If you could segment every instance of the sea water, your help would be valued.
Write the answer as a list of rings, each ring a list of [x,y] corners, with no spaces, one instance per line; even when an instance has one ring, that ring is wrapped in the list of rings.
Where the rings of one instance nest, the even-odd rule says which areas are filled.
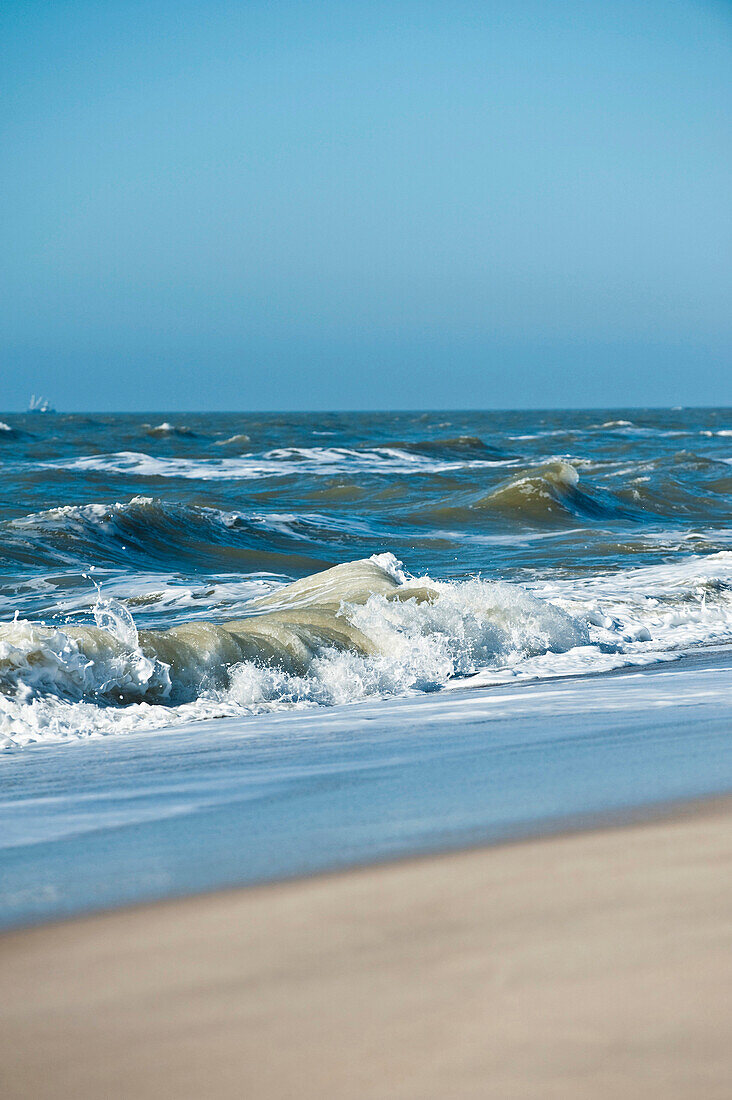
[[[732,643],[732,411],[695,409],[528,413],[69,415],[3,415],[0,430],[3,488],[0,503],[0,733],[7,851],[76,834],[128,827],[146,800],[145,820],[184,819],[191,809],[187,794],[176,803],[177,751],[202,776],[221,739],[235,739],[239,792],[250,782],[284,784],[295,744],[297,774],[320,756],[336,716],[339,744],[349,745],[348,729],[374,765],[381,747],[387,760],[407,728],[409,746],[449,744],[469,717],[489,707],[508,724],[531,700],[529,726],[554,729],[562,684],[600,683],[574,707],[587,729],[597,727],[604,690],[634,706],[613,705],[638,730],[653,708],[669,708],[667,687],[639,672],[632,693],[617,689],[617,676],[711,657],[715,676],[694,675],[695,695],[716,730],[725,725],[728,681],[718,663]],[[262,877],[306,868],[305,843],[295,844],[296,818],[280,813],[290,824],[290,862],[255,844],[247,867],[229,861],[212,882]],[[98,768],[107,759],[111,776],[124,758],[132,760],[128,796],[110,817],[103,812]],[[354,845],[355,858],[421,846],[407,828],[389,839],[369,829],[370,842]],[[677,781],[694,771],[673,755],[664,790],[636,790],[637,800],[684,794]],[[568,811],[600,809],[613,799],[594,782],[595,800],[564,798]],[[448,816],[434,798],[426,836],[448,835]],[[470,746],[487,751],[512,735],[474,731]],[[89,817],[70,775],[93,775]],[[167,779],[146,799],[140,791],[165,758]],[[64,789],[50,835],[46,811],[56,782]],[[704,771],[687,794],[716,787]],[[166,891],[189,881],[166,870]],[[676,703],[693,688],[689,678],[672,693]],[[461,812],[473,821],[475,807],[466,794]],[[317,863],[333,862],[337,840]],[[78,905],[104,901],[94,890]]]

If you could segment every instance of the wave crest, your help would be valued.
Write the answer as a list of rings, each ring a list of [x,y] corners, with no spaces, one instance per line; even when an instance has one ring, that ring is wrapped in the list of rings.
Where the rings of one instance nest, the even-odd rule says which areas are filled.
[[[431,512],[431,517],[458,523],[474,522],[487,513],[527,523],[542,524],[610,517],[635,518],[635,512],[619,505],[610,494],[581,487],[579,471],[573,464],[563,459],[555,459],[541,465],[524,470],[487,494],[462,504],[444,506]]]
[[[303,532],[290,530],[275,516],[220,511],[214,508],[181,505],[146,496],[137,496],[126,502],[62,506],[9,521],[2,528],[0,551],[7,558],[23,562],[58,564],[128,564],[133,560],[145,565],[152,563],[188,562],[196,568],[221,568],[228,571],[235,565],[253,570],[283,573],[315,569],[324,564],[320,558],[294,552],[293,542],[307,540],[309,529],[317,526],[314,521],[303,523]]]
[[[96,625],[55,628],[16,620],[0,628],[0,728],[11,741],[34,740],[44,732],[22,725],[38,719],[37,699],[52,696],[62,701],[120,707],[136,704],[181,708],[196,701],[254,709],[303,702],[326,704],[349,701],[369,695],[436,689],[450,680],[499,663],[550,651],[563,652],[589,640],[586,625],[550,603],[536,598],[518,586],[480,580],[451,583],[406,577],[391,554],[340,565],[250,602],[247,617],[224,623],[191,622],[162,631],[136,630],[127,610],[106,604],[96,615]],[[95,731],[94,710],[86,706],[77,714],[78,733]],[[18,704],[25,704],[24,716],[17,713]],[[150,714],[143,708],[141,722]]]

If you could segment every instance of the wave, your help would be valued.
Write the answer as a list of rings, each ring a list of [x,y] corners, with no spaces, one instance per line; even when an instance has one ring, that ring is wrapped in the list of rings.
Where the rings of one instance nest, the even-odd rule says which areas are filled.
[[[306,541],[319,530],[315,516],[305,517],[297,531],[298,517],[222,511],[213,508],[182,505],[139,495],[124,503],[61,506],[5,522],[0,529],[0,552],[5,559],[28,565],[121,565],[128,568],[133,564],[147,568],[151,564],[181,567],[186,564],[197,572],[207,569],[233,569],[285,573],[310,571],[329,564],[316,555],[306,555],[291,543]],[[320,530],[328,526],[325,520]]]
[[[729,517],[728,494],[730,489],[726,483],[724,459],[714,458],[684,450],[667,457],[636,466],[633,477],[615,490],[614,494],[619,502],[658,516],[696,516],[707,521],[716,516]]]
[[[152,456],[143,452],[123,451],[110,454],[88,455],[62,462],[38,464],[40,468],[113,473],[140,477],[209,480],[241,480],[275,478],[299,474],[331,476],[342,473],[400,475],[440,473],[463,469],[509,464],[512,460],[485,458],[432,459],[425,455],[386,446],[360,450],[351,448],[305,447],[277,448],[258,455],[244,455],[237,458],[199,459]]]
[[[214,444],[220,447],[229,446],[243,449],[251,444],[250,436],[244,433],[237,433],[223,440],[218,441]]]
[[[275,709],[346,703],[376,697],[448,688],[471,676],[475,682],[502,682],[519,678],[576,674],[669,659],[703,645],[732,643],[732,553],[724,552],[679,563],[585,577],[544,579],[528,587],[476,578],[449,582],[405,575],[396,559],[387,554],[343,564],[249,600],[239,618],[223,622],[190,621],[164,630],[139,630],[128,607],[116,600],[98,600],[93,624],[56,627],[17,619],[0,626],[0,744],[10,747],[65,738],[159,728],[219,715],[246,715]]]
[[[636,518],[640,513],[618,503],[610,493],[580,487],[580,475],[576,466],[566,460],[556,459],[535,467],[528,468],[488,493],[459,504],[447,504],[431,510],[428,517],[454,523],[475,522],[488,513],[531,524],[541,524],[602,518]]]
[[[165,421],[158,425],[152,426],[148,424],[143,424],[142,429],[148,436],[155,437],[161,437],[186,436],[190,437],[195,435],[192,429],[184,425],[180,426],[173,425],[172,423]]]
[[[98,601],[94,624],[60,628],[17,620],[0,627],[0,729],[8,744],[100,731],[110,726],[110,711],[134,707],[141,726],[151,717],[150,707],[180,712],[190,718],[192,704],[202,704],[201,717],[217,706],[257,709],[305,703],[333,704],[371,696],[434,689],[494,663],[553,651],[563,652],[588,641],[587,627],[553,604],[538,599],[517,586],[477,579],[453,584],[406,577],[391,554],[334,567],[249,602],[246,617],[222,623],[193,621],[165,630],[138,630],[129,609],[115,601]]]
[[[592,521],[627,521],[633,523],[653,521],[661,517],[727,515],[729,510],[725,498],[728,490],[725,476],[719,476],[724,469],[724,461],[683,451],[662,459],[636,461],[626,464],[599,462],[593,463],[557,458],[523,470],[489,492],[439,506],[425,514],[443,521],[473,523],[490,514],[534,525],[573,523]],[[583,466],[603,478],[604,488],[587,481],[579,473]]]
[[[515,458],[515,455],[508,453],[504,449],[487,444],[479,437],[463,435],[451,438],[443,438],[413,441],[401,441],[388,444],[388,449],[411,453],[437,456],[448,458],[455,456],[479,459],[502,459]]]

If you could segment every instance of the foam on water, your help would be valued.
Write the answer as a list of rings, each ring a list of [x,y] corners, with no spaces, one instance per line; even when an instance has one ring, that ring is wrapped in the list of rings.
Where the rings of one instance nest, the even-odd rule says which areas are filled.
[[[217,623],[194,621],[166,630],[138,630],[128,607],[113,599],[97,600],[94,625],[46,626],[17,619],[0,627],[0,732],[5,747],[98,734],[174,726],[192,719],[295,707],[352,702],[368,698],[438,690],[477,674],[479,682],[585,673],[673,658],[698,646],[732,644],[732,553],[726,552],[673,565],[562,580],[536,582],[532,588],[477,578],[450,582],[407,576],[392,554],[348,563],[248,600],[243,618]]]
[[[284,477],[295,473],[328,476],[340,473],[371,473],[395,475],[408,475],[415,472],[441,473],[470,468],[476,469],[515,464],[513,459],[470,458],[437,460],[422,454],[391,447],[382,447],[360,450],[346,448],[292,447],[275,449],[259,454],[244,455],[238,458],[196,459],[152,456],[142,452],[124,451],[111,454],[82,456],[65,462],[39,464],[44,468],[107,472],[142,477],[178,478],[209,481],[238,479],[243,480]]]
[[[185,425],[175,425],[167,421],[165,421],[157,425],[152,426],[147,424],[142,426],[146,434],[152,437],[188,436],[192,434],[192,429]]]
[[[86,733],[171,726],[188,717],[304,706],[454,687],[470,676],[494,680],[565,675],[657,660],[731,641],[729,568],[730,410],[606,410],[535,413],[273,414],[164,414],[32,417],[4,415],[0,434],[6,490],[0,501],[0,594],[4,732],[13,743]],[[386,561],[358,564],[386,547],[405,561],[414,576],[401,575]],[[342,561],[330,594],[314,575]],[[91,575],[101,589],[95,608]]]
[[[180,716],[170,712],[182,707],[187,721],[198,707],[203,717],[222,707],[256,708],[309,703],[327,704],[414,690],[435,690],[450,680],[523,653],[524,658],[548,650],[565,650],[587,641],[586,627],[563,611],[516,586],[476,580],[455,584],[406,577],[392,555],[342,565],[249,602],[249,616],[221,624],[193,622],[165,631],[138,631],[128,609],[116,601],[99,601],[94,611],[95,625],[58,628],[17,620],[0,627],[0,725],[7,745],[110,730],[110,711],[137,709],[138,721],[114,722],[114,729],[163,724],[150,708],[165,710],[168,724]]]
[[[234,447],[243,449],[251,444],[251,438],[245,433],[237,433],[225,439],[217,441],[215,445],[220,447],[227,446]]]

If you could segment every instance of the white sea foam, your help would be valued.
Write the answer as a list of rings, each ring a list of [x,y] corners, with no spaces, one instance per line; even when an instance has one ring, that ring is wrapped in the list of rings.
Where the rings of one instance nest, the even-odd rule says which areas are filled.
[[[243,448],[249,445],[251,441],[249,435],[242,433],[237,433],[223,440],[216,441],[215,446],[234,446]]]
[[[407,576],[391,554],[342,567],[282,588],[247,604],[252,617],[218,628],[192,623],[179,635],[139,634],[128,608],[113,601],[96,607],[97,628],[53,628],[17,620],[0,628],[0,738],[7,747],[66,738],[175,726],[193,719],[335,703],[444,688],[476,675],[478,683],[577,674],[669,659],[700,646],[732,644],[732,553],[725,552],[670,565],[577,578],[537,582],[530,588],[475,578],[455,583]],[[246,660],[235,658],[242,646],[255,646]],[[241,647],[232,651],[228,628]]]
[[[139,635],[128,609],[111,600],[96,606],[96,627],[54,628],[17,620],[0,628],[0,730],[9,744],[176,723],[200,711],[202,717],[238,708],[250,711],[287,705],[326,704],[414,690],[432,690],[453,679],[521,653],[526,656],[552,649],[566,649],[587,641],[586,626],[516,586],[477,580],[456,584],[407,579],[391,554],[340,568],[290,586],[250,605],[254,617],[218,628],[192,624],[179,633]],[[241,661],[242,645],[251,656]]]
[[[147,435],[164,437],[177,435],[184,436],[193,434],[190,428],[185,425],[175,425],[167,420],[157,425],[152,426],[148,424],[143,425]]]
[[[186,507],[172,505],[148,496],[136,496],[125,502],[59,506],[6,521],[5,531],[11,540],[20,538],[23,550],[31,544],[52,555],[53,560],[75,565],[88,556],[117,563],[128,546],[132,546],[141,557],[148,553],[159,558],[161,545],[170,546],[172,560],[174,547],[178,546],[192,554],[191,540],[210,541],[214,555],[218,543],[224,546],[231,542],[231,530],[257,534],[268,532],[296,541],[315,543],[331,533],[363,539],[373,537],[373,531],[368,522],[346,513],[229,511],[204,506]],[[74,606],[80,606],[78,594],[72,602],[62,593],[58,610],[65,611]],[[126,573],[130,586],[134,589],[137,584],[134,574]],[[241,587],[241,580],[230,573],[227,580]]]
[[[554,579],[537,583],[532,589],[539,598],[550,600],[588,623],[593,644],[600,650],[614,650],[625,655],[644,655],[655,660],[664,654],[683,653],[702,645],[732,644],[732,552],[724,551],[675,563],[595,575],[586,578]]]
[[[108,603],[99,607],[96,618],[100,639],[80,639],[63,630],[18,619],[0,626],[0,689],[22,701],[46,693],[77,701],[87,697],[112,698],[123,700],[141,699],[148,695],[164,700],[170,692],[170,681],[167,666],[145,656],[137,645],[137,632],[129,612],[123,609],[115,613]],[[124,623],[124,629],[116,633],[116,628]]]
[[[146,477],[160,477],[205,480],[254,479],[287,476],[297,472],[328,476],[342,473],[370,473],[394,475],[407,475],[415,472],[439,473],[470,468],[485,468],[517,465],[514,459],[472,459],[438,460],[390,447],[355,450],[348,448],[293,447],[271,450],[259,455],[244,455],[236,458],[196,459],[151,456],[143,452],[122,451],[111,454],[85,456],[64,462],[38,464],[43,468],[109,472]]]

